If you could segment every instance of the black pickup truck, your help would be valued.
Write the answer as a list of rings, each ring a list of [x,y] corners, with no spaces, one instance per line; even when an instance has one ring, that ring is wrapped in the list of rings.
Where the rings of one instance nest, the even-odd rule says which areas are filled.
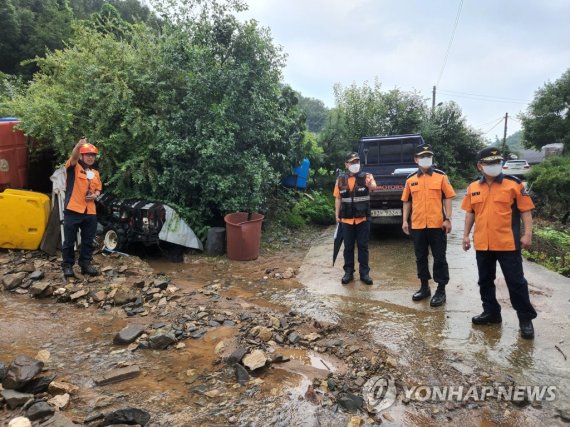
[[[409,134],[404,135],[377,136],[363,137],[359,140],[358,151],[362,166],[362,171],[370,173],[374,176],[376,183],[379,188],[371,193],[371,220],[373,224],[402,224],[402,206],[401,197],[407,176],[418,168],[414,160],[415,147],[425,142],[420,134]]]

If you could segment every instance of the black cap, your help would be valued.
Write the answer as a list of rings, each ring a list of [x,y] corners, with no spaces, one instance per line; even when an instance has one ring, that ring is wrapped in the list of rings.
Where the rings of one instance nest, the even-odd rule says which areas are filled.
[[[480,162],[486,162],[498,160],[503,160],[501,153],[497,148],[493,147],[488,147],[481,150],[477,153],[477,161]]]
[[[425,143],[424,144],[418,145],[415,150],[415,155],[418,156],[420,155],[429,153],[429,154],[433,155],[432,145]]]
[[[345,163],[349,163],[355,160],[360,160],[359,154],[356,152],[352,152],[348,153],[345,159]]]

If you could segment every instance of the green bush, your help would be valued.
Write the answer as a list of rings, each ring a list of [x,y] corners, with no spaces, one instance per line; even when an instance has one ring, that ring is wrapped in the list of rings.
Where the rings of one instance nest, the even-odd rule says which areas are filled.
[[[316,191],[311,193],[303,193],[303,196],[296,205],[294,209],[304,218],[309,222],[320,225],[329,225],[335,223],[334,206],[334,200],[332,193],[328,195]]]
[[[567,220],[570,209],[570,156],[552,156],[540,164],[533,167],[531,171],[528,175],[528,184],[534,201],[541,216],[560,219],[564,222]]]
[[[551,227],[535,227],[532,246],[529,250],[524,252],[525,256],[530,260],[540,264],[567,277],[570,277],[570,234],[564,230],[558,230]]]

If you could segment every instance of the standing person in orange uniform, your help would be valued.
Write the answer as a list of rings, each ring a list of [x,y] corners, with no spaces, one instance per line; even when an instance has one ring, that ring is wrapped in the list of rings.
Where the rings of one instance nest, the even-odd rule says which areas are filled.
[[[96,234],[97,222],[95,199],[100,195],[102,188],[102,183],[98,172],[92,168],[99,150],[84,138],[75,145],[70,157],[65,164],[66,174],[66,189],[64,207],[64,241],[62,250],[63,258],[62,268],[65,277],[74,277],[73,267],[75,260],[74,248],[78,230],[81,229],[81,247],[78,261],[82,274],[95,275],[99,274],[98,270],[93,267],[91,263],[92,259],[93,243]]]
[[[354,254],[355,242],[358,249],[358,256],[360,280],[369,285],[373,285],[373,280],[370,276],[368,243],[370,232],[370,201],[369,190],[376,189],[376,182],[371,174],[360,171],[360,159],[358,153],[352,152],[346,156],[345,165],[347,172],[339,176],[334,187],[336,221],[341,224],[344,243],[344,264],[343,268],[345,273],[341,280],[341,284],[347,284],[352,281],[355,269]]]
[[[496,287],[494,281],[496,277],[496,265],[498,261],[506,281],[512,306],[516,310],[519,321],[521,337],[527,339],[534,339],[532,319],[536,318],[537,314],[530,301],[527,281],[524,276],[522,264],[521,248],[530,248],[532,241],[532,211],[534,205],[521,180],[515,177],[502,174],[502,155],[496,148],[489,147],[480,151],[477,156],[477,167],[483,176],[469,185],[462,203],[461,208],[466,211],[463,241],[463,248],[466,252],[471,246],[469,234],[475,223],[474,242],[479,278],[478,282],[483,308],[483,313],[472,318],[472,323],[482,325],[502,323],[501,307],[496,298]],[[521,234],[521,218],[525,232]]]
[[[422,144],[416,147],[414,161],[418,166],[418,170],[410,175],[407,179],[401,199],[403,203],[403,217],[402,230],[413,238],[418,277],[421,283],[421,287],[411,298],[415,301],[423,300],[431,295],[429,284],[431,277],[428,265],[428,249],[431,248],[433,259],[433,278],[438,285],[435,293],[429,304],[433,307],[440,306],[446,302],[446,295],[445,288],[449,280],[449,270],[446,258],[447,240],[447,235],[451,230],[452,200],[456,194],[446,174],[442,171],[433,167],[433,152],[431,144]],[[412,213],[411,231],[408,222],[410,209]]]

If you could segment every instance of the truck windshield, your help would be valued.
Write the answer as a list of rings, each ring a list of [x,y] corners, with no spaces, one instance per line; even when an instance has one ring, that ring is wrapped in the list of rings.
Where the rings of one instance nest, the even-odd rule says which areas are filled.
[[[370,165],[374,165],[398,163],[414,163],[414,152],[416,144],[410,141],[400,140],[393,140],[395,141],[369,142],[364,146],[365,160],[365,164]]]

